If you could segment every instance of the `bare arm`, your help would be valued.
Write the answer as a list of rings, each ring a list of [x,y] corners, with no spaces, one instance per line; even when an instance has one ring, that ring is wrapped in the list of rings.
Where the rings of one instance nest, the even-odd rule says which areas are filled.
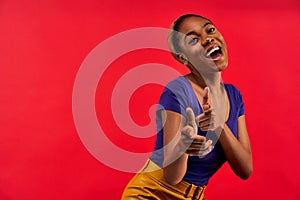
[[[238,138],[235,137],[228,126],[225,124],[222,132],[219,139],[224,151],[225,155],[230,166],[236,175],[245,180],[245,179],[249,178],[252,173],[253,168],[252,163],[252,156],[249,139],[246,126],[245,117],[244,115],[238,118]]]
[[[195,120],[195,116],[191,108],[187,108],[186,112],[187,114],[187,121],[181,114],[171,111],[167,111],[162,113],[162,119],[165,123],[163,128],[164,134],[164,176],[167,182],[172,185],[175,185],[181,181],[185,174],[187,169],[187,161],[189,155],[196,156],[202,156],[208,154],[212,150],[211,146],[212,142],[211,140],[206,141],[205,137],[197,135],[198,127]]]
[[[167,182],[173,185],[179,183],[182,179],[186,171],[188,155],[184,152],[183,148],[179,146],[180,144],[181,130],[184,126],[185,120],[182,115],[178,113],[166,110],[168,111],[162,113],[162,118],[165,123],[163,128],[164,134],[164,176]]]
[[[220,135],[219,140],[221,144],[227,160],[230,166],[236,175],[243,179],[248,179],[252,172],[252,156],[249,139],[246,126],[245,117],[244,115],[238,118],[238,138],[235,137],[229,127],[225,123],[222,130]],[[197,122],[199,122],[199,126],[201,130],[205,131],[210,130],[215,131],[219,127],[218,123],[213,123],[219,121],[210,102],[210,94],[209,90],[205,88],[205,94],[203,100],[203,104],[204,116],[203,114],[196,117]],[[205,125],[208,124],[202,121],[208,118],[212,119],[210,120],[213,124]],[[211,110],[207,109],[210,108]]]

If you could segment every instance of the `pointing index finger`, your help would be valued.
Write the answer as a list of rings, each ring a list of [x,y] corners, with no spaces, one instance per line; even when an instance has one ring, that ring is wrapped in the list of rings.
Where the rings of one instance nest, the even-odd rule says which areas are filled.
[[[195,115],[193,111],[189,106],[188,108],[186,108],[187,123],[188,124],[194,127],[194,125],[196,125],[195,119]]]

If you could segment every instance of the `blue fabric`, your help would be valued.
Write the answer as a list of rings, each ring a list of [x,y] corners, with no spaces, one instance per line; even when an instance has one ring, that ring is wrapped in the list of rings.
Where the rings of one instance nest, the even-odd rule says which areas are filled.
[[[189,81],[184,77],[182,75],[168,84],[161,95],[156,115],[157,131],[156,145],[150,159],[162,168],[163,160],[163,133],[161,116],[160,114],[163,109],[173,111],[181,114],[186,117],[185,109],[190,106],[193,110],[196,116],[203,112],[195,93]],[[202,185],[207,185],[210,178],[223,164],[226,160],[223,150],[219,142],[217,142],[212,152],[201,158],[197,156],[189,156],[187,166],[187,171],[183,179],[188,182],[201,186]],[[230,104],[230,109],[229,118],[227,124],[231,130],[235,137],[237,137],[237,121],[239,116],[244,115],[244,106],[241,94],[237,88],[230,84],[223,84],[227,92]],[[203,135],[207,134],[199,129],[198,130],[198,134]]]

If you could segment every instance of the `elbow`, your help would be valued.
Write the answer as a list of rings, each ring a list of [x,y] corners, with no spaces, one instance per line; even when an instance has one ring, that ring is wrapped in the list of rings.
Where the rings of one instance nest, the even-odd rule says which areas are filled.
[[[250,173],[247,173],[246,175],[246,173],[242,175],[238,176],[243,180],[245,180],[249,179],[252,173],[251,171]]]
[[[166,179],[167,183],[172,186],[178,185],[177,184],[181,181],[173,180]]]
[[[164,178],[167,183],[173,186],[177,185],[181,180],[182,179],[180,179],[172,174],[173,173],[169,174],[165,169],[164,171]]]
[[[249,179],[252,174],[253,170],[252,166],[250,167],[246,170],[245,170],[241,173],[238,174],[238,175],[242,180],[246,180]]]

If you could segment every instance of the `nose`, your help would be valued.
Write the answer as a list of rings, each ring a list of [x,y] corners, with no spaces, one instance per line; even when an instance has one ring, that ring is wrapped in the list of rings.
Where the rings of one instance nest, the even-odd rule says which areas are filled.
[[[210,37],[207,37],[203,40],[202,45],[203,46],[207,46],[208,45],[214,41],[214,39]]]

